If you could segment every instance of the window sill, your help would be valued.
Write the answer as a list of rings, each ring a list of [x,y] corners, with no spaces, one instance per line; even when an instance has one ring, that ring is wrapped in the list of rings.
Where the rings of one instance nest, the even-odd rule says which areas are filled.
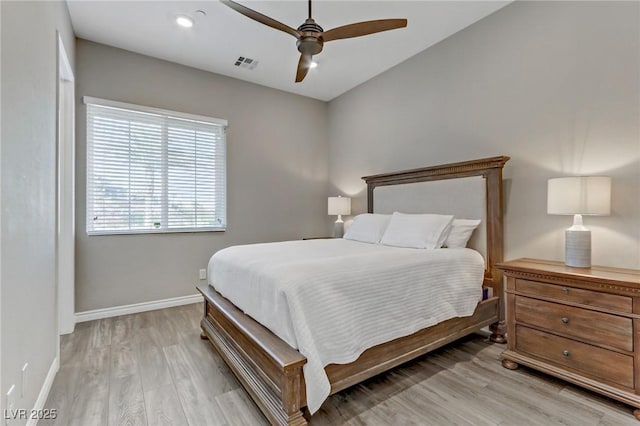
[[[186,233],[215,232],[225,232],[227,228],[213,227],[207,228],[184,228],[164,229],[142,230],[109,230],[87,231],[87,236],[98,236],[121,235],[130,235],[153,234],[163,234]]]

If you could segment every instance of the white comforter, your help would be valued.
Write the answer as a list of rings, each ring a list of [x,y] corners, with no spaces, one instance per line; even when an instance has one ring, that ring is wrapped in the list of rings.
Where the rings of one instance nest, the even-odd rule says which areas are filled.
[[[484,263],[481,255],[470,249],[448,249],[430,250],[397,248],[340,239],[324,239],[235,246],[217,252],[209,262],[209,283],[220,293],[249,315],[268,328],[306,357],[308,361],[304,368],[308,409],[314,414],[330,393],[330,384],[323,368],[332,363],[343,364],[353,362],[368,348],[415,332],[451,318],[471,315],[481,297]]]

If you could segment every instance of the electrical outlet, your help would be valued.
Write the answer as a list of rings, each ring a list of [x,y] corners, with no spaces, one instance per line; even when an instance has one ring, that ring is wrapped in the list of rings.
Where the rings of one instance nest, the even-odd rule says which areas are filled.
[[[200,269],[199,272],[199,278],[200,280],[204,280],[207,279],[207,270],[205,269]]]
[[[14,395],[13,395],[15,388],[15,384],[11,385],[11,386],[6,394],[5,409],[5,416],[4,414],[5,421],[5,426],[9,426],[9,421],[11,417],[15,410],[14,403]]]
[[[29,365],[28,363],[25,363],[22,368],[21,373],[21,381],[20,394],[20,398],[24,398],[26,383],[27,370]]]

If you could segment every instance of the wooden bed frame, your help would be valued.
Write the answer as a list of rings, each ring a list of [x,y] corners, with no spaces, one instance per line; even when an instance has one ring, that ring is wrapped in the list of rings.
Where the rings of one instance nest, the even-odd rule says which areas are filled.
[[[330,364],[325,369],[331,384],[331,394],[335,393],[467,335],[478,331],[485,326],[490,326],[492,342],[505,343],[504,303],[502,273],[494,266],[503,259],[502,170],[509,157],[502,156],[365,177],[368,191],[368,212],[373,212],[374,187],[476,176],[484,176],[486,183],[486,268],[483,287],[493,288],[493,296],[479,303],[473,315],[469,317],[454,318],[417,332],[368,349],[355,361],[349,364]],[[202,338],[208,340],[226,362],[260,409],[272,424],[283,425],[303,425],[307,422],[301,410],[306,406],[305,382],[302,367],[306,362],[306,358],[263,326],[245,314],[208,285],[197,287],[205,299],[204,317],[201,322]]]

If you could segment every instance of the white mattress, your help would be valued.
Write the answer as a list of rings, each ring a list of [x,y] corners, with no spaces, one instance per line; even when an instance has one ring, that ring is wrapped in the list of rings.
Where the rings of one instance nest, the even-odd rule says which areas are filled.
[[[315,412],[330,393],[330,385],[323,368],[331,363],[343,364],[353,362],[368,348],[415,332],[451,318],[471,315],[481,299],[481,285],[484,273],[484,261],[480,254],[470,249],[445,249],[431,250],[396,248],[341,239],[322,239],[236,246],[219,251],[211,258],[208,268],[209,283],[222,295],[304,355],[308,361],[304,368],[309,411]]]

